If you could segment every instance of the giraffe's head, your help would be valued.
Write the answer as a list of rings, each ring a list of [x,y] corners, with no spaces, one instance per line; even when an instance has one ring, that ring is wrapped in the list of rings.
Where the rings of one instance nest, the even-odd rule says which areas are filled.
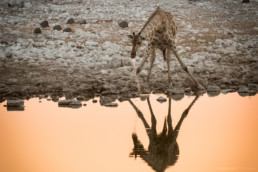
[[[136,35],[133,31],[133,35],[128,35],[128,36],[132,41],[131,40],[132,44],[131,58],[135,58],[136,57],[136,53],[141,45],[143,40],[146,39],[139,34],[141,33],[137,34]]]

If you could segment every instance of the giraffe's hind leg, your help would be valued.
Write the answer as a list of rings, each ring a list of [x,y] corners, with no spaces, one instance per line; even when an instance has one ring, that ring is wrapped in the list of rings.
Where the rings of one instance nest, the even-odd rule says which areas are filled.
[[[172,50],[180,64],[183,69],[189,76],[193,81],[197,89],[201,89],[202,87],[199,83],[192,75],[189,71],[186,65],[185,65],[181,59],[178,54],[175,46],[172,46]]]
[[[156,56],[155,49],[152,49],[151,53],[151,57],[150,66],[148,73],[147,81],[149,84],[149,81],[152,69],[154,61]]]
[[[168,72],[168,76],[169,88],[171,88],[172,87],[171,82],[171,68],[170,70],[171,64],[170,66],[171,62],[171,50],[172,49],[168,48],[167,49],[166,57],[165,57],[167,61]]]

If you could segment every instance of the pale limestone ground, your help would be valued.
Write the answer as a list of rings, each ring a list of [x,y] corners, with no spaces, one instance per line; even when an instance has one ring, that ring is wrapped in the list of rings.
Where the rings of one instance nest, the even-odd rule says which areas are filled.
[[[0,97],[19,96],[38,94],[47,94],[55,92],[70,92],[77,94],[88,92],[101,93],[122,93],[127,82],[133,74],[131,61],[129,57],[131,46],[127,35],[133,31],[137,32],[155,9],[158,5],[170,12],[176,17],[179,28],[179,33],[176,40],[178,49],[182,58],[196,78],[206,86],[215,85],[223,89],[232,89],[237,90],[244,85],[257,92],[258,76],[257,54],[258,50],[258,25],[257,20],[258,2],[252,0],[250,4],[243,4],[239,1],[227,0],[228,1],[202,0],[193,2],[189,0],[160,1],[154,0],[149,1],[108,0],[71,2],[67,0],[61,4],[52,2],[39,4],[26,4],[25,8],[16,7],[8,8],[3,1],[0,10],[0,91]],[[164,92],[167,88],[167,71],[166,64],[159,53],[153,68],[150,84],[151,90]],[[180,67],[178,63],[174,57],[172,61],[173,83],[174,88],[185,88],[189,87],[188,77]],[[45,19],[49,22],[50,28],[42,28],[42,34],[36,35],[32,32]],[[60,24],[62,28],[71,27],[73,31],[69,33],[58,31],[53,31],[53,25]],[[144,69],[140,75],[140,82],[143,88],[149,64],[146,64]],[[74,18],[75,22],[86,18],[87,24],[82,25],[77,23],[70,25],[65,23],[70,18]],[[129,23],[129,27],[122,29],[117,23],[124,20]],[[136,91],[136,84],[133,84],[129,90]],[[137,57],[136,61],[138,66],[142,58]]]

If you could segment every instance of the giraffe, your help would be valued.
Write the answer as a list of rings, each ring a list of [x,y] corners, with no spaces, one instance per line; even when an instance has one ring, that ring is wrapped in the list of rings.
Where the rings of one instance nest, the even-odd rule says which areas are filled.
[[[169,89],[171,86],[171,68],[170,70],[171,53],[175,53],[174,54],[183,69],[189,76],[193,81],[198,90],[202,88],[198,81],[197,81],[189,71],[187,67],[179,56],[175,44],[175,37],[178,31],[178,27],[177,26],[173,15],[166,11],[162,9],[158,6],[155,12],[153,12],[138,34],[132,33],[134,34],[128,36],[131,40],[132,46],[131,57],[133,60],[136,56],[136,53],[139,49],[145,39],[149,42],[145,51],[145,56],[142,61],[140,65],[137,69],[137,73],[139,74],[143,67],[146,61],[150,57],[150,67],[148,72],[147,81],[149,84],[149,81],[154,61],[156,57],[155,49],[160,49],[162,52],[164,60],[167,62],[168,71],[168,75]]]
[[[142,113],[130,99],[127,101],[132,105],[138,116],[142,121],[146,130],[149,139],[149,143],[148,150],[145,149],[143,145],[140,141],[135,133],[132,134],[132,137],[134,145],[133,152],[130,153],[130,156],[135,156],[135,159],[139,155],[143,160],[157,172],[164,172],[167,167],[173,165],[177,162],[179,154],[179,147],[177,141],[178,134],[182,124],[184,120],[187,116],[191,108],[200,96],[197,94],[194,99],[191,103],[185,110],[182,114],[180,119],[175,128],[173,129],[172,123],[171,110],[171,98],[169,98],[168,110],[168,114],[164,121],[163,131],[159,134],[157,134],[156,127],[157,122],[155,116],[153,112],[149,98],[147,100],[149,108],[151,115],[151,124],[152,122],[151,128],[145,119]]]

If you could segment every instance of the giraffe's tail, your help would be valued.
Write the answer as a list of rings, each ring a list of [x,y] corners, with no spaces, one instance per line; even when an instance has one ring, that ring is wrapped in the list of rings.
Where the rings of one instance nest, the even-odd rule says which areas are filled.
[[[166,62],[166,48],[162,50],[163,54],[163,57]]]

